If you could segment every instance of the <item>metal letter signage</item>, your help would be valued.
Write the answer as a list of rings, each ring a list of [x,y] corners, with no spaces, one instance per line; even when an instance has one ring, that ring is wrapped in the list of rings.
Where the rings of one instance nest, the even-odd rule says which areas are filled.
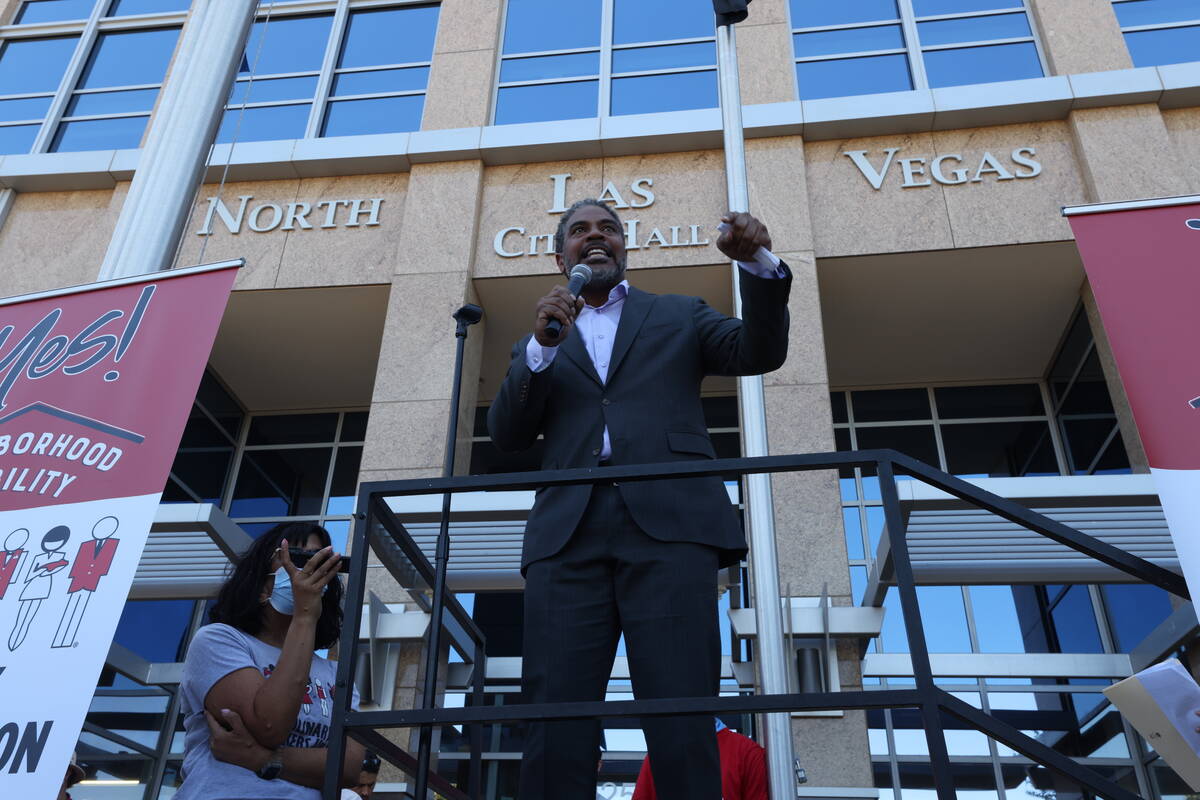
[[[626,250],[635,250],[652,247],[666,248],[707,246],[711,242],[702,231],[703,226],[698,224],[672,225],[648,228],[642,224],[640,219],[625,219]],[[496,255],[505,258],[554,254],[554,233],[527,233],[526,227],[514,225],[497,230],[493,240],[493,249]],[[639,176],[625,188],[612,181],[607,182],[597,198],[620,210],[648,208],[655,203],[656,196],[653,190],[653,178]],[[570,206],[567,193],[571,173],[562,173],[548,176],[553,185],[551,207],[547,210],[547,214],[556,215],[566,212]],[[215,213],[225,222],[227,213],[218,208]]]
[[[984,182],[985,178],[998,181],[1035,178],[1043,172],[1042,164],[1034,159],[1037,151],[1032,147],[1020,147],[1008,154],[1010,166],[990,152],[984,152],[981,156],[968,158],[961,154],[946,154],[934,157],[897,157],[902,148],[889,148],[884,150],[876,168],[870,152],[865,150],[844,151],[843,155],[850,159],[875,191],[881,190],[889,173],[896,174],[902,188],[930,187],[935,183],[946,185]],[[897,175],[891,166],[899,162],[900,170]]]
[[[219,220],[230,234],[241,234],[244,224],[255,233],[268,233],[277,230],[285,231],[379,226],[381,207],[385,198],[361,198],[342,200],[321,200],[310,203],[301,201],[289,202],[285,206],[271,202],[252,205],[253,195],[238,196],[236,207],[232,209],[219,197],[209,197],[203,226],[196,233],[201,236],[212,235],[214,220]],[[309,220],[310,214],[314,215],[315,223]]]
[[[0,792],[5,798],[56,799],[91,701],[139,561],[240,261],[0,300],[0,741]]]

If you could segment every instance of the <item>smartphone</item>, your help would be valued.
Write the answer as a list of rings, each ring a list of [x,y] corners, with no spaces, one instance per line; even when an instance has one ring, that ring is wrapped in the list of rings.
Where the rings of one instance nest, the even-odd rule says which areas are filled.
[[[298,568],[302,569],[307,562],[316,553],[310,553],[300,548],[293,547],[289,547],[289,553],[292,563]],[[350,569],[350,559],[347,555],[342,555],[338,571],[344,573],[348,573]]]

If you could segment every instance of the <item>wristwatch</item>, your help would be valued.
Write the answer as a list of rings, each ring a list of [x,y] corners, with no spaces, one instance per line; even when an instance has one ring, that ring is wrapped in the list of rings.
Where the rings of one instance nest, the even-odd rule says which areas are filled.
[[[279,775],[283,767],[281,756],[282,747],[273,751],[268,761],[261,767],[256,772],[257,777],[264,780],[275,780]]]

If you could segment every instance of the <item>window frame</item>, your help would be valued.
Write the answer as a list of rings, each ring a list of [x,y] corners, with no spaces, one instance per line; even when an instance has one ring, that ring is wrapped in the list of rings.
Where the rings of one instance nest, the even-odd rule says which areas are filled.
[[[1197,15],[1194,19],[1183,21],[1122,26],[1117,18],[1118,25],[1127,51],[1132,59],[1134,53],[1130,50],[1127,35],[1131,33],[1136,33],[1183,28],[1200,28],[1200,10],[1198,10]],[[1115,18],[1116,16],[1116,6],[1128,3],[1137,2],[1141,0],[1111,0]],[[1164,66],[1178,62],[1168,62],[1154,66]],[[1200,61],[1199,56],[1195,61]]]
[[[261,3],[255,22],[268,22],[284,18],[332,13],[329,33],[320,67],[316,70],[260,75],[254,73],[255,61],[253,52],[246,54],[252,72],[245,79],[235,74],[234,83],[251,83],[278,78],[317,77],[312,98],[241,103],[226,102],[222,113],[256,108],[310,105],[309,113],[303,134],[295,138],[310,139],[324,138],[323,131],[331,104],[346,101],[427,95],[428,83],[424,89],[337,96],[332,94],[337,75],[388,69],[432,67],[432,47],[430,60],[345,68],[337,67],[338,58],[344,47],[351,14],[358,11],[421,6],[437,6],[439,10],[438,26],[441,22],[440,0],[315,0],[281,6],[263,8]]]
[[[178,50],[189,11],[172,11],[115,17],[105,17],[114,0],[93,0],[92,10],[87,19],[23,24],[8,24],[0,27],[0,47],[14,41],[73,36],[78,36],[73,53],[67,64],[57,89],[52,93],[43,92],[3,95],[4,100],[51,96],[51,102],[40,122],[40,128],[28,152],[10,155],[41,154],[50,152],[64,124],[69,122],[140,117],[147,118],[147,130],[158,101],[158,97],[150,111],[122,112],[88,115],[67,115],[67,107],[76,95],[137,89],[157,89],[160,93]],[[103,33],[157,30],[176,27],[180,31],[165,74],[161,82],[94,89],[77,89],[85,68]],[[17,127],[34,124],[35,120],[0,122],[0,127]],[[23,2],[14,8],[14,19],[24,7]],[[146,136],[144,131],[138,147]]]
[[[803,63],[904,54],[907,59],[913,91],[952,87],[930,87],[925,61],[925,53],[949,50],[961,50],[992,46],[1026,43],[1034,43],[1043,78],[1049,76],[1048,62],[1028,0],[996,0],[1009,3],[1004,7],[983,11],[921,16],[916,15],[912,0],[895,0],[900,17],[894,19],[811,27],[797,27],[793,25],[791,3],[788,3],[788,21],[792,42],[792,74],[796,84],[797,97],[805,103],[810,100],[801,96],[796,67]],[[1028,36],[933,45],[921,45],[919,30],[920,23],[994,16],[1023,12],[1032,33]],[[904,39],[904,47],[880,50],[845,52],[815,56],[795,56],[794,36],[798,34],[880,27],[898,24]],[[843,97],[871,96],[867,94],[854,94],[810,99],[839,99]],[[983,84],[961,84],[965,86],[987,85]]]
[[[140,117],[152,118],[159,99],[150,111],[119,112],[91,115],[68,115],[67,110],[74,97],[91,93],[156,88],[160,93],[174,64],[191,9],[114,17],[105,16],[114,0],[93,0],[91,14],[85,19],[0,25],[0,47],[11,41],[74,36],[78,38],[56,90],[3,95],[0,100],[50,98],[49,105],[41,118],[0,122],[0,128],[15,128],[37,124],[39,129],[29,150],[11,155],[42,154],[51,152],[65,122]],[[440,19],[440,2],[436,0],[283,0],[273,4],[260,3],[255,22],[289,17],[333,14],[319,70],[275,75],[270,77],[316,76],[317,82],[311,99],[226,104],[222,112],[247,108],[309,104],[309,113],[301,139],[321,138],[330,105],[336,102],[406,96],[427,95],[428,88],[337,97],[332,96],[334,81],[339,74],[404,67],[432,68],[432,60],[365,67],[337,68],[337,61],[345,42],[351,12],[417,6],[438,6]],[[181,30],[163,82],[82,90],[76,88],[102,33],[153,30],[173,27]],[[251,75],[242,83],[263,80],[262,76]],[[14,11],[14,20],[24,6],[18,3]],[[144,132],[136,147],[140,148],[145,138]]]
[[[508,22],[509,1],[505,0],[502,7],[495,65],[495,78],[492,82],[490,101],[489,125],[532,124],[527,122],[509,123],[497,123],[496,118],[501,90],[507,88],[598,81],[597,107],[595,116],[569,119],[611,118],[613,80],[628,78],[679,74],[695,72],[716,72],[716,35],[715,28],[712,36],[649,41],[626,44],[614,44],[613,39],[615,0],[601,0],[600,41],[596,47],[553,49],[507,55],[504,51],[504,38]],[[612,65],[614,53],[618,51],[710,42],[714,45],[712,66],[672,67],[614,73]],[[599,69],[597,73],[557,78],[546,78],[503,82],[501,76],[505,62],[552,56],[598,53]]]

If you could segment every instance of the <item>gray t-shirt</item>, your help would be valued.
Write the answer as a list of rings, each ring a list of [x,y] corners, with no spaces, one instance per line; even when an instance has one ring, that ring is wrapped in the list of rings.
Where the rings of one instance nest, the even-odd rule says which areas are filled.
[[[215,760],[209,746],[209,729],[203,712],[206,695],[220,679],[239,669],[254,668],[267,677],[274,670],[281,651],[231,626],[216,623],[204,626],[197,633],[188,649],[180,685],[185,734],[184,781],[174,796],[175,800],[233,800],[283,798],[290,800],[320,800],[320,791],[280,779],[266,781],[244,768]],[[310,670],[310,680],[296,721],[284,747],[327,747],[337,664],[314,654]],[[358,699],[356,691],[351,706],[357,709]]]

